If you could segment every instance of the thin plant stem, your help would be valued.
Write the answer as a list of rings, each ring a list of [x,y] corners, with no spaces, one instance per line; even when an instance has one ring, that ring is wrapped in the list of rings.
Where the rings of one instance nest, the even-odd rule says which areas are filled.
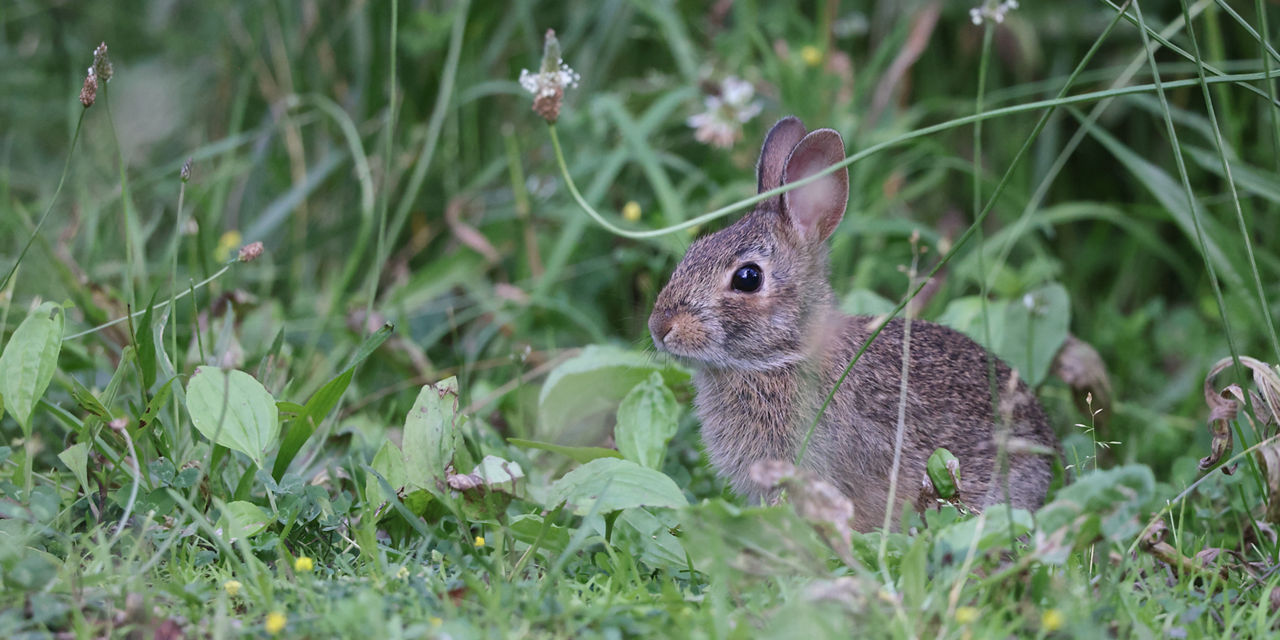
[[[71,142],[58,183],[52,196],[46,206],[42,214],[13,264],[0,282],[0,291],[3,291],[21,263],[48,217],[62,189],[70,167],[71,161],[74,156],[87,108],[82,110],[78,118]]]
[[[387,214],[389,194],[388,186],[390,182],[393,138],[396,121],[397,53],[398,11],[398,0],[392,0],[390,8],[391,13],[389,45],[389,71],[388,90],[389,94],[388,121],[384,130],[383,163],[380,190],[382,194],[377,209],[377,219],[378,229],[375,241],[374,264],[370,270],[366,306],[366,318],[372,317],[374,304],[377,297],[378,287],[385,259],[386,246]]]
[[[205,279],[195,284],[167,300],[155,305],[157,309],[165,307],[172,303],[183,298],[197,290],[206,286],[227,272],[238,260],[232,259],[216,272]],[[147,310],[143,309],[86,330],[64,337],[63,342],[103,330],[144,314]]]

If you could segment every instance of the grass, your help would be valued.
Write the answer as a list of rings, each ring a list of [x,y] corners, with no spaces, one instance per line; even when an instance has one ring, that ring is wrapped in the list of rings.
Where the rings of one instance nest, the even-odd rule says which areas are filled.
[[[1275,369],[1280,143],[1272,8],[1265,2],[1025,3],[996,24],[973,25],[964,3],[734,3],[726,10],[676,3],[164,3],[61,5],[15,0],[0,15],[0,224],[0,432],[0,634],[6,637],[199,636],[621,637],[895,636],[922,637],[1272,636],[1280,620],[1273,497],[1280,483],[1270,378],[1228,366],[1210,392],[1238,383],[1244,406],[1209,427],[1203,378],[1222,357]],[[913,518],[903,533],[860,533],[791,504],[749,508],[717,479],[701,454],[688,369],[653,356],[645,322],[655,297],[690,241],[758,202],[752,166],[770,123],[789,113],[846,137],[852,211],[832,240],[832,278],[844,309],[921,317],[954,325],[992,347],[1036,387],[1065,445],[1067,470],[1042,511],[969,513],[949,505]],[[686,120],[729,74],[751,82],[761,108],[726,149],[698,142]],[[536,67],[548,27],[581,79],[548,129],[515,79]],[[107,41],[115,75],[87,109],[76,99],[98,42]],[[1085,360],[1049,363],[1070,333],[1100,353],[1105,372]],[[238,249],[259,241],[263,256],[241,261]],[[796,505],[810,499],[802,482],[789,489]]]

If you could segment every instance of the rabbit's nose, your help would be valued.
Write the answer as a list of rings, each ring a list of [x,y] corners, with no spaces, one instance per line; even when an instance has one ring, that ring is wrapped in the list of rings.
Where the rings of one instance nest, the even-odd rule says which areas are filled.
[[[649,327],[656,347],[665,351],[665,340],[672,328],[672,320],[675,314],[673,309],[667,307],[663,308],[655,308],[649,320]]]

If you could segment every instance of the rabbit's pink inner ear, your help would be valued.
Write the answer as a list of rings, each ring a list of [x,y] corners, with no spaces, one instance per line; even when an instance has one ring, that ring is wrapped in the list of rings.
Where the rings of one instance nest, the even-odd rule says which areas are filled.
[[[822,242],[833,232],[845,213],[848,197],[848,169],[841,168],[807,184],[782,194],[783,211],[790,222],[805,240],[812,242]],[[818,173],[844,159],[844,146],[841,138],[835,130],[821,129],[810,133],[797,145],[786,162],[783,175],[783,184],[790,184]]]
[[[794,116],[788,116],[778,121],[771,129],[765,138],[757,168],[758,182],[758,194],[781,186],[787,158],[798,143],[802,140],[806,133],[803,123]]]

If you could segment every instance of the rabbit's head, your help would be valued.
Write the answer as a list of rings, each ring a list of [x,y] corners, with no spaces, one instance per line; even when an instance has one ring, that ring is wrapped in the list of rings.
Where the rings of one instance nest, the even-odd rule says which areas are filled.
[[[656,348],[714,367],[747,370],[767,370],[804,359],[815,324],[823,321],[834,300],[829,281],[825,243],[844,215],[848,197],[848,171],[842,168],[759,204],[754,210],[729,227],[694,242],[659,295],[648,323]],[[835,130],[821,129],[806,133],[801,120],[791,116],[778,122],[766,137],[757,168],[759,193],[807,178],[843,160],[843,141]]]

